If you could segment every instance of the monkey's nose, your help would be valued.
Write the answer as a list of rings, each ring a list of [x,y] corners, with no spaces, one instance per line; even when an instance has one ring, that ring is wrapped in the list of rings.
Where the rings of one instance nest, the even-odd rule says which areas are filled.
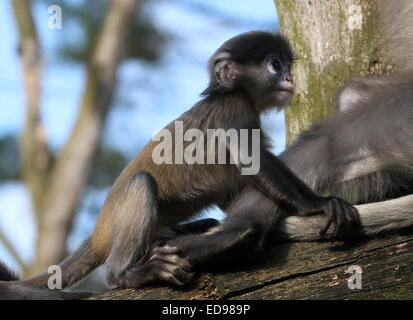
[[[290,76],[286,76],[285,79],[285,81],[290,82],[292,82],[292,77]]]

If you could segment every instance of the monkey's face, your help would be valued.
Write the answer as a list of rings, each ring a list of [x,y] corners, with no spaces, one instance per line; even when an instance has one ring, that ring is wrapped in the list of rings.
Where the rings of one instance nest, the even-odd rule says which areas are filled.
[[[291,61],[273,54],[271,54],[263,60],[261,64],[244,65],[240,85],[253,99],[256,106],[262,110],[273,107],[282,108],[288,105],[292,98],[294,93],[293,79],[290,71],[291,65]]]
[[[210,59],[209,68],[211,79],[209,87],[204,92],[204,94],[212,95],[217,93],[238,91],[247,95],[253,103],[258,112],[274,107],[282,108],[288,105],[294,93],[294,88],[290,69],[293,58],[293,54],[291,48],[287,39],[280,34],[273,34],[266,32],[258,32],[249,32],[235,37],[224,43]]]

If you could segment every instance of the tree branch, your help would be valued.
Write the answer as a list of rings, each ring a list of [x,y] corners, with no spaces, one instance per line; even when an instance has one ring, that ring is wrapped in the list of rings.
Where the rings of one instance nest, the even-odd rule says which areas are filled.
[[[264,257],[243,265],[236,263],[228,269],[201,275],[193,285],[180,289],[156,285],[138,290],[128,289],[117,289],[92,298],[102,300],[143,300],[147,299],[168,300],[191,299],[297,299],[413,299],[413,232],[408,232],[377,237],[368,241],[361,239],[349,243],[324,241],[320,242],[284,242],[275,244],[265,252]],[[370,229],[373,219],[380,227],[380,218],[384,215],[397,217],[392,209],[401,213],[399,222],[406,222],[405,226],[413,226],[413,194],[402,198],[381,202],[357,206],[365,223]],[[360,267],[362,272],[361,289],[351,289],[348,284],[354,274],[355,267]],[[316,219],[312,230],[317,235],[325,221],[323,217]],[[305,219],[305,217],[290,217],[286,219],[287,230],[291,232],[293,219]],[[394,225],[390,223],[388,228],[384,228],[380,231],[390,231]],[[307,218],[313,220],[312,216]]]
[[[29,187],[36,211],[39,215],[44,186],[47,178],[49,165],[50,157],[45,130],[41,123],[40,118],[41,83],[42,71],[42,63],[40,53],[40,46],[32,13],[30,0],[13,0],[12,2],[15,19],[19,33],[19,46],[23,70],[23,79],[26,96],[26,116],[24,129],[20,141],[20,154],[23,176]]]
[[[39,233],[37,253],[37,263],[31,272],[35,273],[42,272],[49,265],[60,261],[65,255],[65,241],[71,228],[71,223],[77,207],[82,189],[86,182],[91,162],[96,151],[105,118],[110,107],[117,82],[117,68],[124,55],[126,41],[139,0],[112,0],[109,6],[98,41],[91,60],[88,64],[86,85],[77,119],[74,128],[68,141],[62,149],[51,172],[43,204],[41,222],[43,231]]]

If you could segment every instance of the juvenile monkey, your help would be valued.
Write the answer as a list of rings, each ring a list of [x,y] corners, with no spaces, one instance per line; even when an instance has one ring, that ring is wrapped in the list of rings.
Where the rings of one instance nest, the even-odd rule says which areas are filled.
[[[99,265],[106,264],[109,282],[120,287],[137,287],[150,280],[164,280],[177,284],[186,283],[190,277],[188,259],[177,257],[175,249],[167,246],[155,248],[162,237],[168,237],[174,226],[212,205],[217,205],[228,213],[228,218],[220,227],[204,237],[203,242],[197,247],[179,248],[184,257],[189,257],[195,249],[206,257],[246,242],[259,245],[267,233],[277,224],[279,217],[285,213],[303,215],[314,212],[323,212],[327,218],[320,232],[325,233],[331,224],[335,225],[334,236],[340,237],[359,227],[359,217],[355,208],[339,198],[318,196],[308,187],[280,160],[269,151],[269,141],[261,129],[260,114],[271,108],[282,108],[288,105],[294,90],[290,68],[293,61],[293,55],[289,43],[282,35],[263,32],[250,32],[234,37],[226,42],[214,53],[209,62],[210,82],[200,101],[176,120],[182,122],[184,132],[195,127],[206,136],[208,129],[234,130],[239,134],[241,129],[260,130],[259,143],[259,171],[254,175],[241,175],[242,163],[231,163],[230,159],[238,158],[232,149],[225,145],[228,156],[225,163],[205,164],[158,164],[154,162],[152,153],[158,142],[152,140],[123,171],[115,182],[102,209],[92,236],[71,256],[61,263],[63,287],[73,284]],[[237,206],[239,196],[251,190],[264,195],[273,203],[273,210],[263,215],[247,204],[244,208]],[[47,287],[48,273],[18,283],[42,289]],[[241,150],[240,154],[252,149],[253,140],[249,137],[247,150]],[[178,147],[173,144],[169,147],[175,157]],[[175,121],[165,128],[174,133]],[[10,286],[14,282],[3,282],[0,286]]]

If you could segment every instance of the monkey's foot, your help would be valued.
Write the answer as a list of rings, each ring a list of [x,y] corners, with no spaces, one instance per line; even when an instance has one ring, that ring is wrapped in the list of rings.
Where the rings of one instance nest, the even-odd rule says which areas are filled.
[[[150,282],[159,281],[165,281],[177,286],[182,286],[188,283],[192,280],[193,274],[190,270],[191,266],[187,259],[179,257],[177,248],[166,245],[161,247],[157,247],[152,251],[152,255],[148,261],[141,265],[137,265],[129,269],[116,283],[119,287],[129,288],[133,287],[136,288],[140,287]]]
[[[191,265],[188,260],[179,256],[177,248],[167,245],[155,248],[152,253],[152,255],[148,262],[151,266],[152,271],[157,275],[158,279],[166,281],[176,285],[184,285],[192,280],[193,274],[190,270],[191,270]]]

